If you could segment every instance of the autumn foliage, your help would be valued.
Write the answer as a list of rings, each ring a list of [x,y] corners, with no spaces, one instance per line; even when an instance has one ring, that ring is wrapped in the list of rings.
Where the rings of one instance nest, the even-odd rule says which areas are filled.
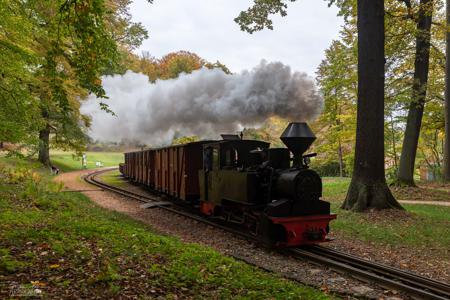
[[[159,59],[157,59],[146,52],[143,53],[141,57],[135,57],[133,62],[130,67],[133,71],[145,73],[151,82],[161,79],[164,80],[178,77],[179,74],[184,73],[190,73],[195,70],[205,67],[210,69],[215,68],[221,68],[224,72],[228,74],[230,73],[229,69],[218,61],[214,63],[211,63],[200,57],[194,53],[186,51],[179,51],[177,52],[173,52],[166,55]]]

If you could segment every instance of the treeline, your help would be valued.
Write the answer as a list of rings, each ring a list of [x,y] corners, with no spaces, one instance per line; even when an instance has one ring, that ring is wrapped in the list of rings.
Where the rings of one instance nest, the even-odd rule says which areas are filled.
[[[446,40],[449,36],[449,26],[446,19],[446,3],[442,0],[377,0],[377,5],[384,5],[384,38],[385,74],[384,129],[387,176],[395,183],[402,185],[414,185],[414,177],[419,166],[424,166],[433,172],[436,178],[444,177],[443,171],[450,180],[450,164],[446,169],[444,165],[446,151],[450,146],[450,142],[445,143],[445,114]],[[331,5],[336,5],[344,22],[339,39],[335,40],[326,51],[326,57],[320,65],[317,72],[317,82],[325,101],[324,112],[314,126],[319,138],[315,145],[315,149],[319,154],[316,164],[327,172],[351,176],[354,169],[354,147],[356,140],[358,89],[358,40],[357,5],[367,5],[370,1],[364,0],[325,0]],[[273,24],[270,18],[272,14],[287,15],[288,3],[296,0],[281,0],[279,1],[255,1],[253,6],[239,15],[235,20],[243,30],[251,33],[266,28],[272,29]],[[363,127],[364,120],[360,120]]]
[[[354,155],[347,156],[352,160],[352,179],[342,209],[361,211],[369,209],[402,208],[390,191],[386,181],[386,162],[385,149],[391,145],[392,150],[395,184],[414,185],[414,172],[418,149],[432,149],[433,155],[428,155],[423,151],[424,157],[437,159],[428,164],[440,164],[440,153],[443,152],[444,178],[450,182],[450,0],[446,1],[446,10],[444,14],[443,2],[439,0],[326,0],[330,5],[336,4],[345,21],[340,40],[334,42],[328,51],[326,60],[320,65],[318,81],[326,101],[325,113],[319,121],[317,127],[322,123],[323,154],[335,154],[343,173],[346,146],[351,147],[354,139]],[[255,0],[253,6],[242,12],[235,20],[243,30],[250,33],[267,28],[272,29],[271,15],[276,14],[283,16],[287,14],[288,3],[297,0],[259,1]],[[427,131],[422,129],[422,123],[424,128],[434,131],[432,137],[426,137]],[[444,122],[444,140],[439,139]],[[399,156],[397,146],[399,140],[402,145]],[[440,151],[436,141],[440,141],[444,151]],[[443,44],[446,48],[443,56]]]
[[[385,72],[386,76],[385,87],[385,144],[387,175],[394,183],[414,185],[414,176],[418,166],[424,166],[433,171],[437,178],[442,177],[445,129],[444,106],[445,80],[445,36],[447,31],[444,1],[436,0],[404,1],[393,0],[385,0]],[[319,164],[340,169],[341,174],[351,175],[353,166],[356,124],[356,111],[358,80],[357,71],[357,13],[356,1],[341,1],[336,2],[345,21],[338,40],[333,41],[331,45],[326,51],[326,57],[319,67],[317,74],[317,81],[325,100],[325,110],[315,125],[319,138],[316,149],[319,154]]]
[[[226,74],[231,74],[230,70],[223,64],[218,61],[212,63],[200,57],[196,54],[188,51],[178,51],[166,55],[159,59],[151,56],[149,52],[143,52],[140,56],[130,55],[127,64],[128,68],[133,71],[142,73],[148,76],[151,82],[155,82],[157,79],[164,80],[170,79],[178,77],[182,73],[190,73],[193,71],[204,67],[209,69],[216,68],[221,68]]]
[[[126,69],[123,58],[147,37],[147,31],[138,23],[133,23],[127,7],[132,0],[86,0],[28,1],[2,0],[0,6],[0,141],[24,145],[34,153],[38,152],[40,161],[48,165],[50,144],[63,149],[82,150],[86,140],[85,129],[89,124],[89,118],[80,114],[79,110],[82,99],[91,93],[101,98],[106,98],[101,82],[101,75],[119,73]],[[106,103],[100,103],[101,107],[108,111]]]
[[[101,79],[102,75],[122,74],[128,70],[144,73],[149,76],[149,80],[176,78],[182,72],[189,73],[202,67],[212,68],[218,67],[229,73],[228,69],[220,62],[210,63],[193,53],[183,51],[171,53],[157,60],[146,52],[141,56],[135,55],[132,51],[141,45],[142,41],[148,37],[146,29],[139,23],[132,22],[129,10],[130,0],[82,0],[32,1],[0,0],[0,141],[16,145],[7,149],[24,154],[23,147],[29,155],[38,154],[39,160],[46,165],[50,165],[50,147],[79,152],[84,151],[89,140],[86,132],[90,125],[90,118],[80,113],[81,102],[90,94],[106,99],[98,104],[107,113],[115,113],[109,110]]]

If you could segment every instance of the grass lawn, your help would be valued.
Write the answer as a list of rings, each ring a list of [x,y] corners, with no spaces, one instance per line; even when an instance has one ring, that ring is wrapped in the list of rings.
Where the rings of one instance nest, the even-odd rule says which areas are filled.
[[[67,172],[82,169],[81,161],[81,157],[76,157],[73,153],[69,152],[55,151],[51,151],[50,155],[52,163],[59,167],[63,171]],[[123,153],[117,152],[86,152],[87,162],[87,168],[96,168],[96,162],[101,162],[105,167],[112,166],[118,166],[123,160]]]
[[[108,184],[119,187],[123,187],[126,186],[126,182],[124,181],[120,172],[118,171],[120,170],[115,170],[107,172],[106,172],[102,174],[99,176],[102,181]]]
[[[338,214],[338,218],[330,224],[333,231],[342,234],[351,238],[391,245],[401,245],[411,247],[425,247],[443,249],[450,249],[450,207],[428,205],[402,204],[406,211],[375,211],[364,213],[355,213],[339,209],[345,197],[350,180],[349,178],[324,178],[324,198],[332,203],[332,211]],[[394,193],[399,200],[407,195],[411,194],[410,188],[395,188]],[[425,195],[431,197],[441,197],[442,191],[438,193],[431,192]],[[430,190],[422,185],[421,189],[419,189],[415,192],[419,194],[422,189]],[[427,200],[436,200],[431,198]]]
[[[344,199],[346,195],[351,179],[352,178],[342,177],[344,178],[338,177],[323,177],[323,197],[326,199]]]
[[[138,295],[143,298],[156,298],[161,295],[164,299],[194,298],[199,299],[328,299],[328,296],[318,291],[284,279],[218,253],[209,248],[194,244],[185,244],[175,238],[155,234],[151,228],[122,214],[116,213],[100,208],[82,194],[58,192],[61,186],[49,182],[49,178],[21,168],[11,169],[3,167],[5,162],[0,157],[0,298],[11,297],[11,287],[32,295],[39,293],[45,298],[93,298],[132,297]]]
[[[355,213],[346,211],[339,208],[341,202],[332,202],[332,210],[338,214],[338,218],[330,224],[333,231],[340,233],[351,238],[391,245],[400,245],[409,247],[445,249],[450,249],[450,207],[444,207],[428,205],[402,205],[407,211],[389,211],[361,213]]]

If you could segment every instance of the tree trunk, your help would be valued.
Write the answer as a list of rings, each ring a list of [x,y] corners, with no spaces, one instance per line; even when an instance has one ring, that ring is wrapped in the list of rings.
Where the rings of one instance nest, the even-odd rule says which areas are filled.
[[[50,166],[51,165],[50,160],[49,147],[50,129],[50,125],[47,123],[45,127],[39,131],[39,150],[38,159],[42,164],[46,166]],[[47,121],[49,117],[48,111],[44,109],[42,109],[42,115],[43,119]]]
[[[410,104],[400,160],[400,164],[397,181],[399,185],[405,185],[414,186],[414,179],[415,161],[420,131],[426,96],[427,88],[429,66],[430,46],[433,0],[421,0],[420,5],[417,25],[415,63],[414,80],[412,90],[412,100]]]
[[[344,173],[343,167],[344,169],[343,156],[342,144],[341,142],[340,133],[338,135],[338,151],[339,169],[339,173],[340,177],[343,177]],[[338,114],[341,115],[341,107],[338,106],[338,101],[336,98],[335,105],[335,109]],[[340,118],[337,118],[336,120],[336,124],[339,128],[339,131],[341,131],[342,127],[341,126],[341,122]]]
[[[394,122],[392,116],[391,117],[391,127],[392,139],[392,143],[394,159],[394,164],[395,170],[397,173],[398,169],[397,157],[396,144],[396,140],[395,133]]]
[[[401,208],[400,204],[395,200],[386,183],[384,164],[384,77],[384,0],[358,0],[358,19],[358,91],[357,114],[357,125],[354,168],[352,180],[345,201],[342,206],[343,209],[361,211],[371,208],[381,209],[388,208]]]
[[[39,154],[38,158],[41,163],[46,166],[50,166],[49,144],[50,128],[47,124],[47,126],[39,132]]]
[[[338,145],[338,151],[339,167],[339,173],[340,177],[343,177],[344,175],[343,169],[344,165],[343,162],[343,158],[342,147],[340,139],[339,138]]]
[[[450,0],[446,0],[446,22],[447,26],[446,39],[446,56],[445,79],[445,132],[444,153],[444,157],[443,178],[446,182],[450,182],[450,33],[449,29],[450,25]]]

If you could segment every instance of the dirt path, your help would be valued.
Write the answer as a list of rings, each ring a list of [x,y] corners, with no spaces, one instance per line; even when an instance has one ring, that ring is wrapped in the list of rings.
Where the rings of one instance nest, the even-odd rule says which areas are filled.
[[[450,202],[438,201],[429,201],[411,200],[400,200],[399,202],[402,204],[424,204],[431,205],[446,206],[450,206]]]
[[[96,187],[85,182],[81,177],[85,175],[93,173],[100,169],[92,169],[90,170],[83,170],[71,172],[63,173],[57,176],[54,180],[60,182],[64,183],[66,190],[73,191],[79,191],[91,199],[100,206],[108,209],[117,211],[128,214],[132,214],[134,218],[138,212],[143,210],[139,208],[139,203],[132,201],[127,201],[109,192],[105,192],[100,188]]]

